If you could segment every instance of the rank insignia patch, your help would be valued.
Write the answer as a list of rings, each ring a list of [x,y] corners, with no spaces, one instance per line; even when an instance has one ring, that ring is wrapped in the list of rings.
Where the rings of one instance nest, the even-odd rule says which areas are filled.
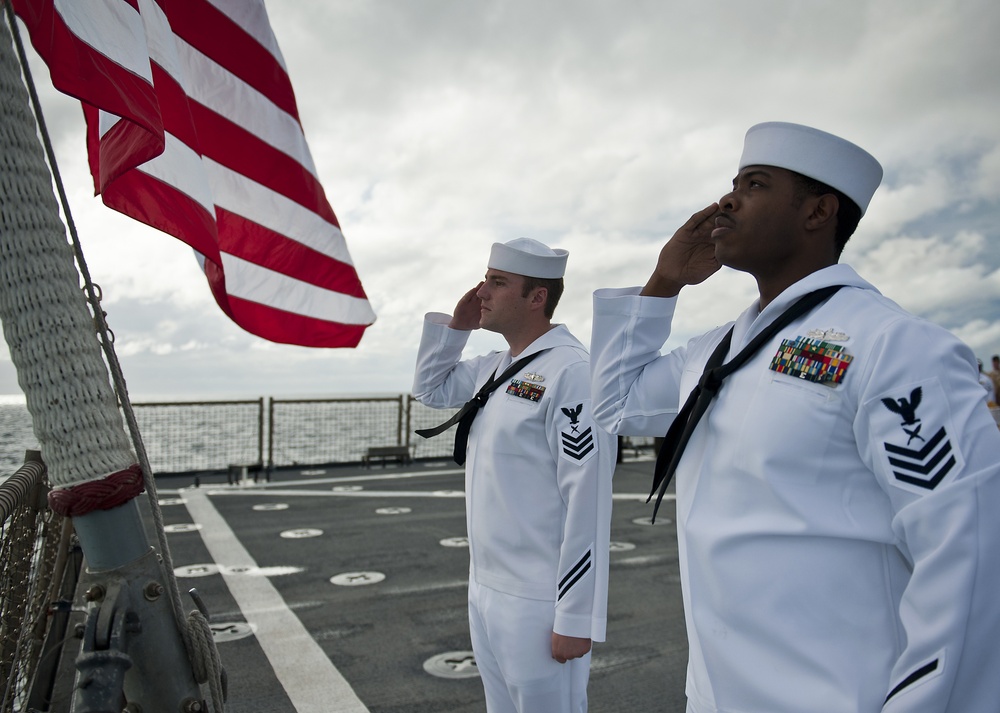
[[[933,490],[957,464],[951,442],[943,425],[929,439],[921,435],[922,422],[916,412],[923,399],[923,389],[918,386],[912,390],[908,396],[899,398],[882,398],[881,403],[890,411],[901,418],[900,427],[907,436],[906,446],[887,442],[883,444],[892,474],[899,482],[929,490]]]
[[[506,390],[506,394],[529,400],[527,401],[538,402],[544,393],[546,387],[515,379],[511,381]]]
[[[588,549],[581,557],[560,580],[558,585],[557,602],[562,600],[567,593],[581,580],[592,567],[592,550]]]
[[[594,437],[593,424],[585,423],[580,418],[583,411],[583,403],[561,407],[562,413],[569,419],[569,423],[561,429],[561,455],[569,460],[582,464],[592,456],[596,451],[597,444]]]
[[[956,460],[952,452],[952,445],[943,426],[930,439],[922,448],[916,449],[905,448],[888,443],[884,444],[894,476],[901,482],[930,490],[934,489],[956,464]]]
[[[771,370],[805,380],[832,386],[841,383],[853,357],[845,351],[843,347],[823,340],[799,336],[793,340],[787,339],[783,340],[769,367]]]

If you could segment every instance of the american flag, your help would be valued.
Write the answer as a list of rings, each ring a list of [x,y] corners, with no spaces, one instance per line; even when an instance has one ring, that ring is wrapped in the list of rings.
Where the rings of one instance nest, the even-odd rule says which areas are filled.
[[[375,317],[352,262],[337,219],[322,189],[303,133],[291,84],[262,0],[13,0],[13,7],[27,27],[33,45],[48,66],[55,88],[82,101],[86,121],[89,162],[96,189],[107,206],[181,239],[197,252],[213,295],[226,314],[247,331],[271,341],[317,347],[355,347]]]

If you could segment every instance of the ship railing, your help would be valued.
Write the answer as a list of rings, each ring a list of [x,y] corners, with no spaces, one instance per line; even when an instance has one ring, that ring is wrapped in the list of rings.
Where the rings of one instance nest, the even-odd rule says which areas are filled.
[[[315,398],[264,398],[245,400],[134,402],[133,406],[154,473],[161,475],[197,472],[234,472],[252,476],[278,468],[364,463],[372,448],[406,447],[414,460],[449,457],[452,452],[452,434],[447,432],[434,439],[423,439],[413,433],[415,429],[433,426],[451,416],[455,410],[439,410],[424,406],[408,394],[379,396]]]
[[[238,401],[138,402],[133,404],[154,473],[229,472],[231,478],[258,477],[280,468],[304,468],[343,464],[371,463],[370,453],[391,449],[394,453],[405,448],[410,460],[447,459],[452,456],[454,427],[430,440],[415,435],[416,429],[429,428],[448,419],[456,411],[428,408],[408,394],[377,396],[314,398],[264,398]],[[654,450],[653,438],[630,438],[620,439],[621,456],[637,455]]]
[[[46,710],[54,688],[68,626],[73,597],[82,564],[82,553],[73,531],[71,520],[49,510],[47,502],[48,484],[46,467],[38,451],[28,450],[24,465],[0,484],[0,639],[0,686],[2,690],[2,713],[17,711]]]

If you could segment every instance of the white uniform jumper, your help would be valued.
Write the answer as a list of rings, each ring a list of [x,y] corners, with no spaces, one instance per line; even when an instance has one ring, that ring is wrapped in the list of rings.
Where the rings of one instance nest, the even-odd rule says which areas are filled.
[[[822,305],[792,323],[728,379],[693,434],[676,472],[678,543],[690,651],[687,680],[688,710],[694,713],[917,713],[995,713],[1000,707],[1000,435],[983,402],[972,352],[947,331],[906,313],[845,265],[834,265],[791,286],[758,315],[756,303],[737,319],[728,360],[799,296],[828,285],[848,285]],[[729,326],[716,329],[661,357],[677,299],[638,297],[638,290],[598,290],[594,296],[593,393],[596,420],[620,434],[663,435]]]
[[[467,526],[470,545],[470,621],[476,658],[486,689],[489,710],[550,713],[586,711],[586,692],[590,655],[561,665],[551,657],[551,634],[605,640],[612,478],[616,453],[613,437],[595,426],[591,414],[588,354],[563,325],[556,325],[516,358],[546,350],[493,393],[472,424],[467,450],[466,473]],[[499,374],[511,361],[509,350],[459,361],[470,332],[447,328],[450,316],[433,312],[426,317],[418,356],[413,394],[422,403],[439,409],[463,406],[494,373]],[[571,696],[558,691],[568,686],[576,687]]]

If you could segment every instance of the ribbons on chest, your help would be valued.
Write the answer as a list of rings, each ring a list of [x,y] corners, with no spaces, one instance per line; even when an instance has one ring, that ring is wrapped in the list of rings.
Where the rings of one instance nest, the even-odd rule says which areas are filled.
[[[506,394],[534,402],[538,402],[542,397],[545,391],[545,387],[529,381],[520,379],[513,379],[508,385],[506,389]]]
[[[419,429],[414,432],[422,437],[428,438],[438,435],[457,423],[453,455],[455,462],[460,465],[465,465],[468,439],[471,426],[479,410],[486,404],[489,397],[493,392],[531,361],[547,350],[542,350],[521,358],[511,364],[498,376],[495,369],[490,378],[469,401],[465,403],[461,409],[445,422],[435,427],[427,429]],[[537,380],[543,380],[539,375]]]

